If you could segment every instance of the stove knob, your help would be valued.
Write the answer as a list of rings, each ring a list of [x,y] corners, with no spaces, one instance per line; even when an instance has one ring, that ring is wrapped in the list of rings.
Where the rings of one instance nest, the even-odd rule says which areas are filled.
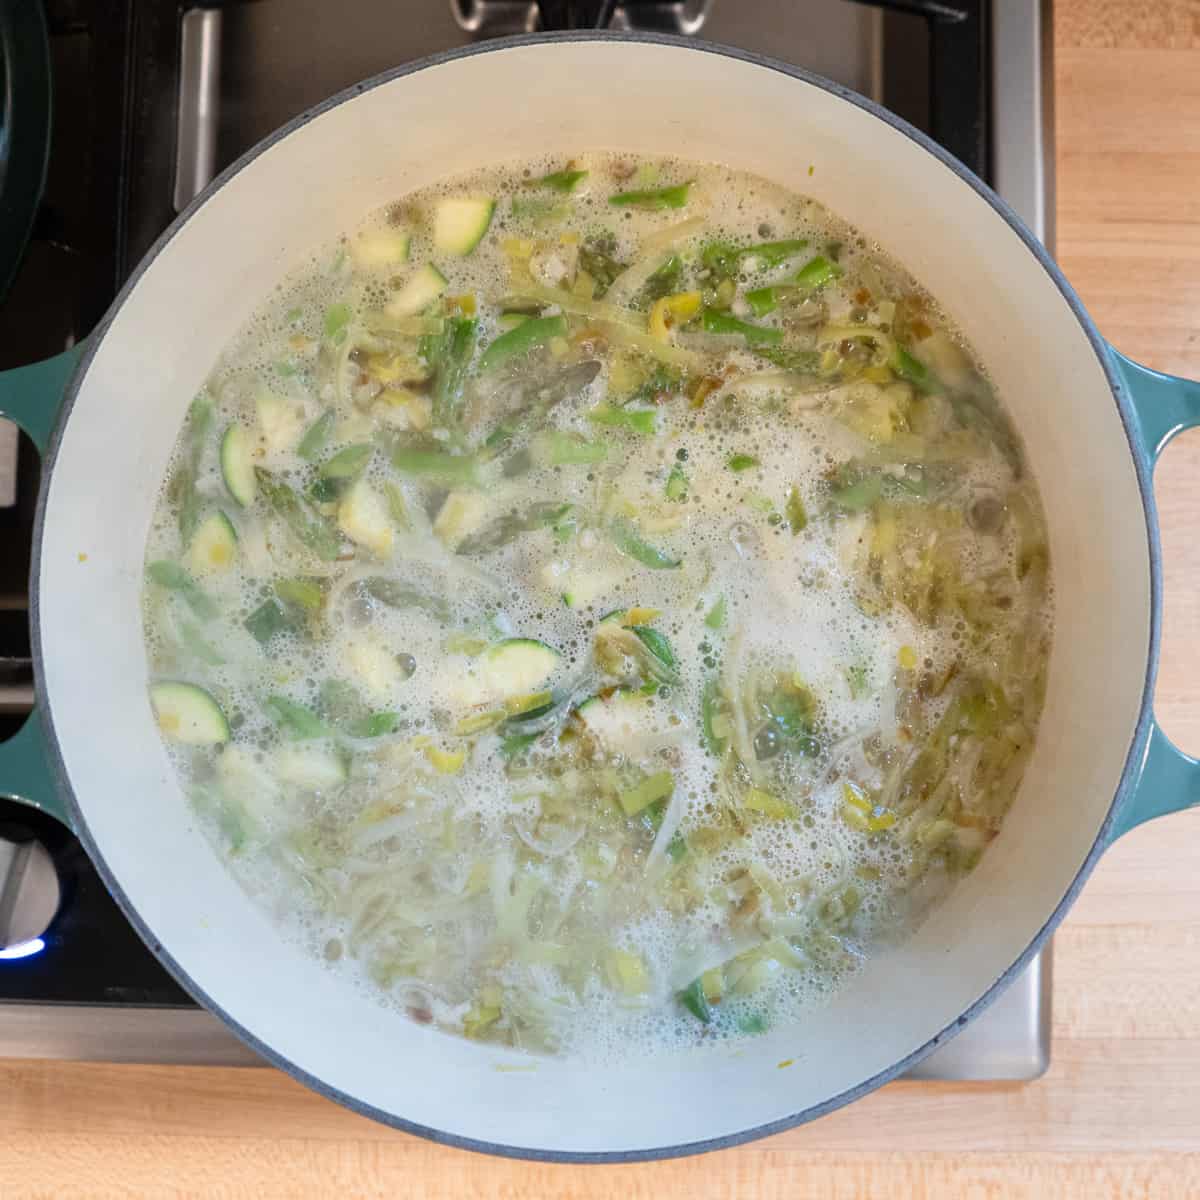
[[[60,882],[52,859],[43,845],[37,839],[16,843],[0,836],[0,951],[26,943],[42,935],[57,913],[61,898]]]

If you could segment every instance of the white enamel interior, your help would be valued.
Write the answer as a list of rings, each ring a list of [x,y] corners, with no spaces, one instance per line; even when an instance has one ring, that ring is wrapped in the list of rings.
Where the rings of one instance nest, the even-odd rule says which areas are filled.
[[[71,782],[94,841],[133,907],[198,989],[238,1024],[315,1079],[385,1113],[458,1136],[538,1151],[636,1151],[713,1139],[786,1118],[869,1080],[955,1022],[1028,946],[1074,880],[1112,800],[1137,717],[1149,648],[1149,557],[1143,512],[1127,441],[1099,362],[1064,299],[1016,234],[968,185],[903,134],[842,98],[770,68],[678,45],[583,42],[503,48],[402,76],[335,107],[260,154],[196,212],[146,270],[104,337],[77,396],[50,482],[39,580],[44,685]],[[551,1060],[523,1073],[496,1070],[516,1056],[421,1029],[334,984],[316,963],[287,947],[231,880],[196,830],[151,720],[138,611],[144,540],[159,481],[188,404],[225,342],[286,270],[364,211],[445,174],[551,147],[679,154],[743,167],[814,195],[893,251],[944,303],[974,342],[1024,431],[1049,514],[1059,617],[1045,721],[1028,778],[1001,836],[980,867],[905,949],[876,961],[827,1011],[739,1048],[584,1072]]]

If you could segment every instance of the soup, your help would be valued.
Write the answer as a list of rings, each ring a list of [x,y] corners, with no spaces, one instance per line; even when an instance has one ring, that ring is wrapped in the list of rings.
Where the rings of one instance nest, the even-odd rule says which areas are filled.
[[[1018,439],[982,367],[931,296],[882,250],[812,201],[767,181],[709,165],[601,154],[483,170],[400,200],[322,250],[281,285],[226,350],[188,412],[149,535],[144,600],[151,703],[199,822],[245,887],[350,986],[366,987],[413,1019],[470,1037],[545,1052],[612,1055],[747,1036],[799,1019],[864,962],[903,938],[987,849],[1018,787],[1040,716],[1051,631],[1049,563],[1039,499]]]

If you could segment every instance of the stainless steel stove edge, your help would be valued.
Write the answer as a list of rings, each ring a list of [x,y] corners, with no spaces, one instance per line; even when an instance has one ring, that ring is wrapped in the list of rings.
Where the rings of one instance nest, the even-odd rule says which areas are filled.
[[[30,1059],[137,1064],[239,1067],[269,1065],[233,1035],[216,1017],[201,1009],[161,1008],[127,1008],[122,1006],[0,1003],[0,1059]],[[983,1015],[939,1051],[925,1059],[904,1077],[911,1080],[1028,1081],[1042,1075],[1049,1064],[1049,1041],[1044,1027],[1051,984],[1050,958],[1043,954]]]

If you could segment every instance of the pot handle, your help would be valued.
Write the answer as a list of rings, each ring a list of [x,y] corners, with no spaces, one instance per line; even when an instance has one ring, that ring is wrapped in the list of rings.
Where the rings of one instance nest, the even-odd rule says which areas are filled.
[[[1153,468],[1166,445],[1180,432],[1200,425],[1200,384],[1145,368],[1109,347],[1119,380],[1136,419],[1137,451],[1147,466]],[[1118,811],[1109,835],[1110,843],[1143,821],[1200,804],[1200,761],[1178,750],[1153,719],[1138,779]]]
[[[0,373],[0,415],[14,421],[32,440],[40,453],[44,453],[55,421],[83,348],[81,344],[50,359]],[[42,723],[34,711],[17,733],[0,745],[0,795],[6,795],[47,812],[69,827],[71,822],[65,799],[56,785]]]

